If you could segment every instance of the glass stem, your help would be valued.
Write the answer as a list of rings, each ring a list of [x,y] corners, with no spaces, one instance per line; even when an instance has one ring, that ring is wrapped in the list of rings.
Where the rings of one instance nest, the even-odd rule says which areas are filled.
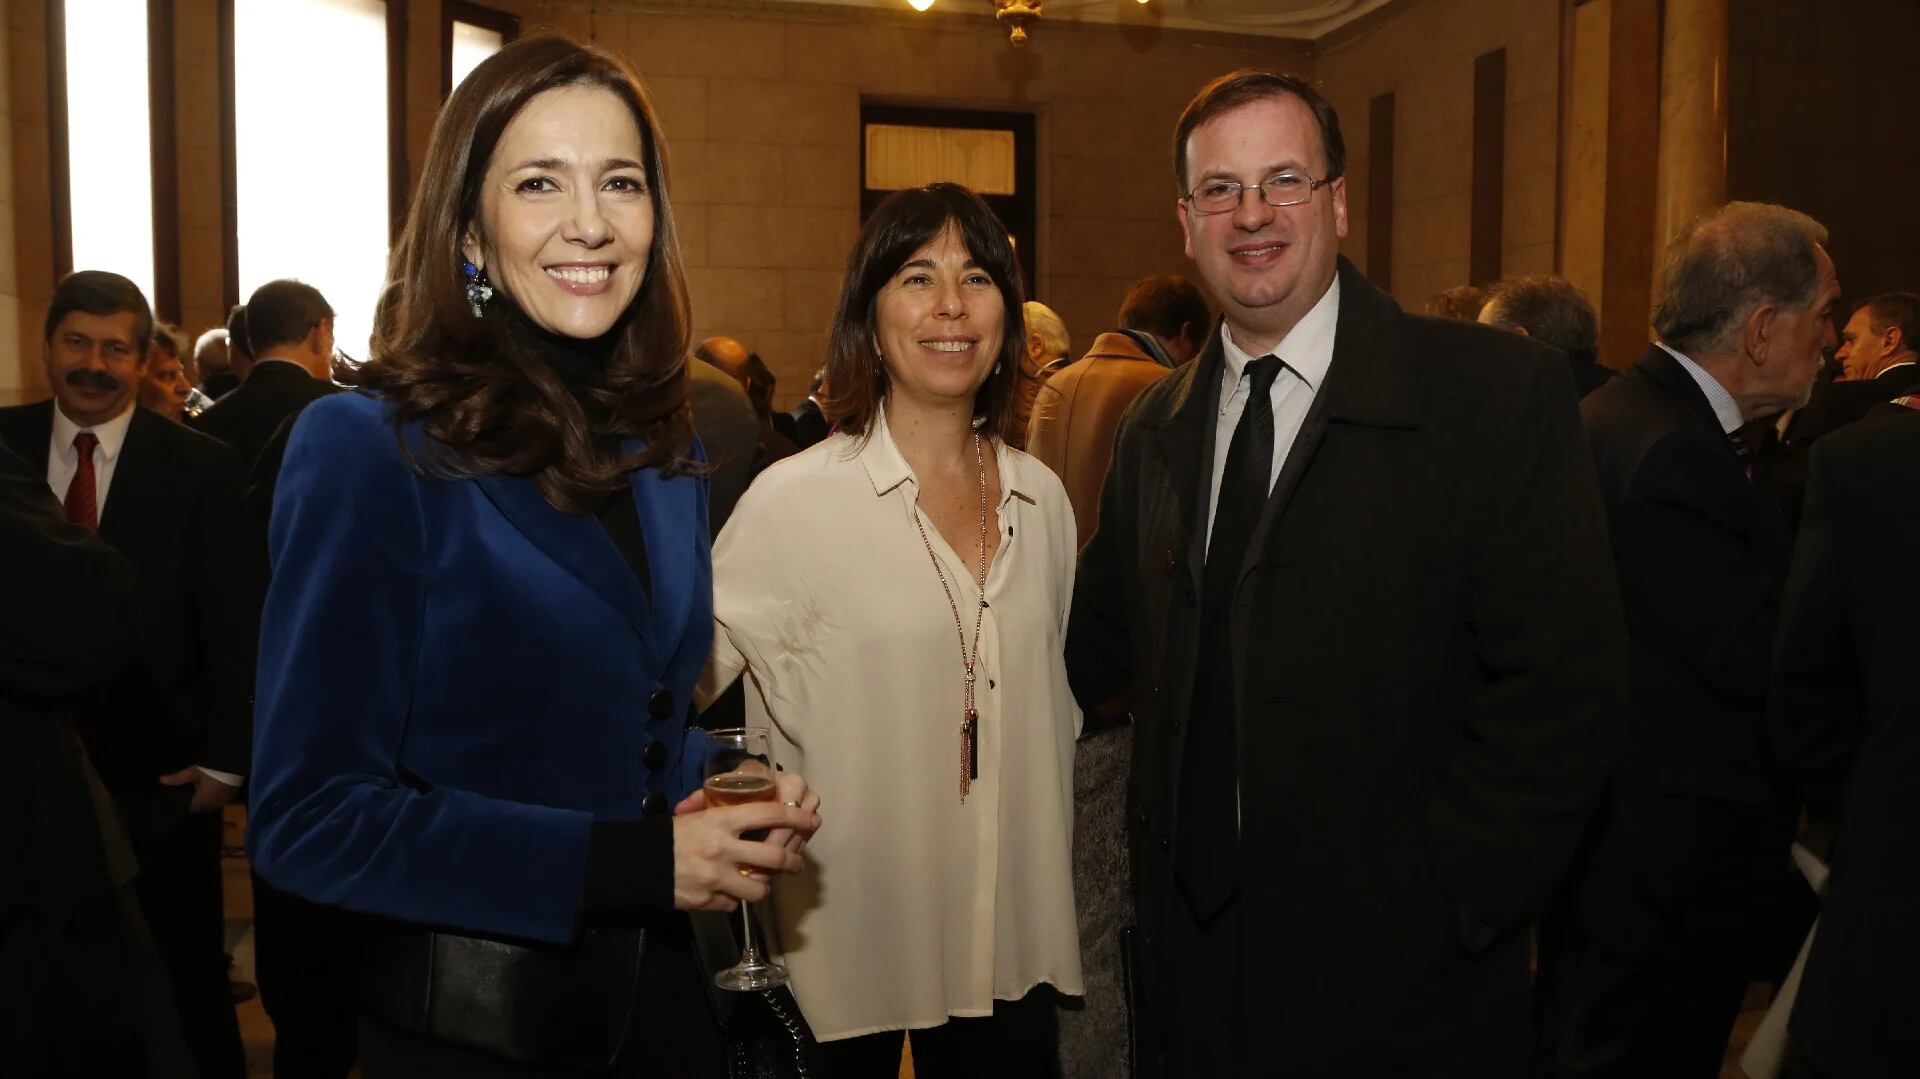
[[[743,900],[739,904],[743,929],[743,951],[738,966],[760,965],[761,960],[755,943],[753,921],[750,911],[750,903]]]

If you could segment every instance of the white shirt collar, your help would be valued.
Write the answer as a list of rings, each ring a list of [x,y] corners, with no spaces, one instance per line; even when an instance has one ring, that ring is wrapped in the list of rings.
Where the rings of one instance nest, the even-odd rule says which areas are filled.
[[[884,495],[911,479],[918,483],[910,466],[891,437],[883,402],[876,410],[872,426],[857,456],[867,471],[876,495]],[[996,440],[990,443],[996,455],[1003,491],[1002,504],[1008,496],[1016,495],[1029,502],[1034,502],[1032,477],[1026,474],[1024,457]]]
[[[1319,300],[1282,339],[1272,352],[1312,390],[1318,392],[1332,361],[1339,303],[1340,285],[1337,273]],[[1253,358],[1233,340],[1230,326],[1222,322],[1222,337],[1227,393],[1238,383],[1246,366]]]
[[[89,428],[82,428],[67,417],[56,400],[53,404],[52,450],[63,455],[71,451],[74,436],[84,430],[92,432],[98,440],[98,450],[106,461],[116,461],[124,443],[137,403],[130,400],[127,407],[116,417]]]
[[[1685,355],[1662,342],[1655,342],[1659,347],[1675,358],[1705,394],[1724,432],[1730,434],[1739,429],[1744,422],[1737,402],[1729,391],[1714,376]]]

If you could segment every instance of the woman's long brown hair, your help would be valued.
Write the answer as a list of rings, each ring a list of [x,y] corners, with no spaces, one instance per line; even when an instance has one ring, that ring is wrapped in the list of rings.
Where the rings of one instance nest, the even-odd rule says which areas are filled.
[[[416,421],[430,438],[430,450],[414,464],[429,474],[458,478],[494,472],[533,477],[546,501],[566,514],[588,513],[635,468],[686,469],[692,438],[685,370],[690,317],[659,128],[646,93],[630,66],[605,52],[553,34],[515,41],[485,61],[455,90],[439,115],[402,237],[392,253],[368,362],[344,374],[344,380],[378,391],[395,404],[397,427]],[[642,287],[614,330],[617,346],[578,399],[546,363],[514,346],[499,299],[477,319],[465,296],[460,243],[470,228],[477,231],[481,185],[507,123],[533,98],[550,89],[580,85],[607,88],[629,106],[641,133],[655,229]],[[643,438],[643,452],[622,455],[614,446],[615,438]]]

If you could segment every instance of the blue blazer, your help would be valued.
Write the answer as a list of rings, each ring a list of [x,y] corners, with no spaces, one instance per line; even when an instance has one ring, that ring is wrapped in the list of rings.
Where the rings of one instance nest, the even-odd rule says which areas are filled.
[[[711,572],[704,478],[637,470],[630,481],[649,553],[652,602],[595,518],[565,516],[546,503],[530,479],[501,475],[458,480],[423,477],[408,464],[396,439],[389,405],[365,393],[345,393],[310,404],[292,431],[274,500],[268,539],[273,571],[261,632],[248,841],[253,867],[271,884],[314,900],[397,919],[485,934],[564,943],[574,936],[582,901],[590,831],[594,820],[656,817],[699,784],[702,739],[687,728],[691,693],[712,641]],[[412,425],[402,435],[418,453],[425,437]]]

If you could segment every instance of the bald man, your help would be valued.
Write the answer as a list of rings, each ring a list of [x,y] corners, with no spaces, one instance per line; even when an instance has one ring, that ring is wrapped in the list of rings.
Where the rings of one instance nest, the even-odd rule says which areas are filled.
[[[210,399],[216,400],[239,385],[240,379],[231,369],[228,348],[228,332],[223,326],[205,331],[197,340],[193,350],[193,361],[201,376],[200,391]]]
[[[789,416],[775,411],[772,406],[776,378],[758,355],[733,338],[721,336],[704,339],[694,350],[695,355],[736,380],[746,392],[755,412],[760,428],[760,446],[762,450],[756,469],[798,452]]]

